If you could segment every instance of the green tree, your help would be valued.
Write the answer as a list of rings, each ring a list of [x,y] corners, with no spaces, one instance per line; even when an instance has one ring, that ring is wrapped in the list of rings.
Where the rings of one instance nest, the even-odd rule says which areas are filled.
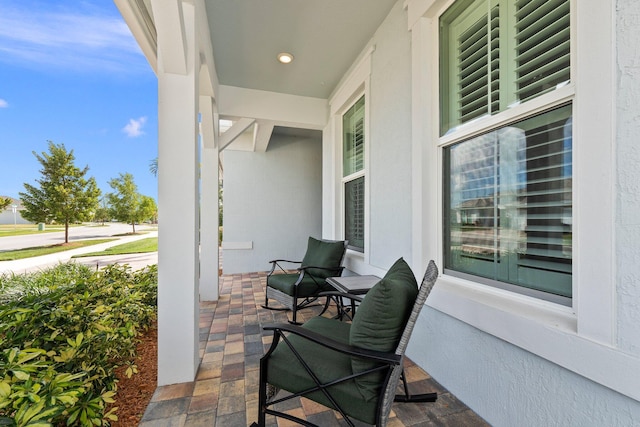
[[[138,208],[138,212],[136,216],[139,222],[148,221],[156,222],[157,218],[157,205],[155,199],[149,196],[142,195],[141,198],[140,204]]]
[[[219,179],[218,186],[218,207],[219,225],[223,225],[223,193],[224,195],[223,186],[223,180]]]
[[[134,234],[135,232],[135,224],[153,218],[157,211],[155,200],[153,198],[139,194],[133,176],[128,173],[121,173],[118,178],[110,179],[109,184],[115,191],[106,195],[109,204],[112,217],[123,222],[132,224]]]
[[[0,196],[0,211],[2,211],[6,209],[12,202],[12,199],[8,197],[4,197]]]
[[[73,150],[67,151],[64,144],[55,144],[51,141],[47,141],[49,152],[42,152],[40,156],[34,151],[34,155],[42,166],[40,172],[42,177],[35,182],[39,185],[35,186],[25,183],[25,193],[19,193],[24,209],[22,216],[29,221],[49,223],[53,221],[65,224],[65,243],[68,243],[68,234],[69,224],[90,219],[97,206],[100,192],[93,177],[86,179],[85,176],[89,169],[87,165],[82,169],[75,166]]]
[[[153,175],[157,177],[158,171],[158,157],[156,157],[150,162],[149,166],[149,170]]]
[[[109,210],[106,198],[103,197],[100,202],[100,203],[95,212],[93,220],[102,224],[103,224],[110,219],[111,212]]]

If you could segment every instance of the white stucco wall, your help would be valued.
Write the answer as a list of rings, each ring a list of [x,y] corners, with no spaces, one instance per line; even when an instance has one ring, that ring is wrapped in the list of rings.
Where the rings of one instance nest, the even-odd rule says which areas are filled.
[[[493,426],[520,427],[560,426],[564,427],[637,426],[640,419],[640,404],[636,401],[595,383],[545,360],[428,307],[423,314],[422,328],[414,332],[411,343],[410,357],[418,361],[439,382]]]
[[[14,220],[16,224],[29,224],[30,222],[26,220],[20,215],[20,211],[18,211],[15,217],[11,208],[10,207],[5,210],[0,212],[0,224],[14,224]]]
[[[402,2],[398,2],[381,25],[372,39],[375,49],[371,58],[370,135],[370,160],[368,181],[370,185],[370,220],[369,253],[371,265],[386,270],[401,256],[410,262],[411,258],[411,83],[411,53],[410,34],[406,29],[407,16],[402,7]]]
[[[408,355],[448,389],[494,426],[640,426],[640,402],[625,395],[434,309],[426,306],[409,345]],[[370,95],[369,169],[367,178],[370,183],[370,266],[386,269],[397,256],[411,257],[412,239],[430,239],[412,232],[411,181],[411,98],[418,95],[411,93],[411,36],[407,29],[406,13],[400,0],[370,42],[376,47],[371,56]],[[616,5],[615,57],[617,72],[615,91],[615,111],[605,113],[616,117],[615,140],[607,142],[615,147],[616,163],[615,225],[615,254],[616,312],[616,350],[633,359],[640,358],[640,232],[640,147],[637,142],[640,131],[640,108],[637,103],[640,93],[640,65],[637,46],[640,42],[640,3],[634,0],[617,0]],[[638,371],[628,373],[638,378]]]
[[[305,254],[308,236],[321,237],[321,194],[322,146],[320,132],[317,138],[303,138],[292,136],[273,135],[266,152],[250,152],[229,150],[224,152],[224,221],[223,248],[228,245],[245,246],[249,244],[251,249],[223,249],[223,270],[225,274],[264,271],[270,268],[269,260],[278,259],[301,260]]]
[[[640,146],[637,139],[640,134],[640,108],[638,104],[640,97],[640,56],[638,50],[640,42],[640,2],[633,0],[617,0],[616,36],[618,41],[616,46],[618,79],[617,86],[617,120],[616,124],[617,138],[617,167],[616,176],[617,182],[616,229],[618,337],[618,346],[621,350],[640,356],[640,192]],[[638,375],[640,388],[640,374],[636,373]]]

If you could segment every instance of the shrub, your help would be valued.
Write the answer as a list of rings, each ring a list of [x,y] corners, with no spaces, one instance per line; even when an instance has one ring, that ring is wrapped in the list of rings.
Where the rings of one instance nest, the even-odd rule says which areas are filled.
[[[113,265],[97,273],[73,264],[63,264],[52,269],[33,274],[0,278],[0,340],[3,344],[0,354],[0,425],[22,426],[77,425],[86,426],[101,425],[106,426],[116,418],[116,408],[106,413],[105,406],[113,401],[117,385],[115,369],[126,364],[128,376],[137,371],[133,363],[137,338],[156,319],[157,269],[154,265],[133,273],[128,266]]]

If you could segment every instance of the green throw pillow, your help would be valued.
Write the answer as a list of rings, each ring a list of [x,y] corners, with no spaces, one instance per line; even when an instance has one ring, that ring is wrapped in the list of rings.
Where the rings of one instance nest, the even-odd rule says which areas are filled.
[[[309,237],[307,250],[302,262],[302,267],[310,266],[330,268],[333,270],[315,269],[309,269],[308,272],[313,276],[324,279],[338,274],[340,265],[345,251],[344,241],[324,241]]]
[[[406,262],[401,257],[393,265],[381,281],[376,284],[366,295],[357,311],[350,330],[350,344],[357,347],[386,352],[390,352],[396,349],[418,293],[418,286],[412,271]],[[384,377],[384,371],[359,377],[355,379],[358,388],[363,397],[367,400],[373,399],[379,392],[379,385]],[[376,363],[356,358],[352,358],[352,371],[356,373],[375,367]]]

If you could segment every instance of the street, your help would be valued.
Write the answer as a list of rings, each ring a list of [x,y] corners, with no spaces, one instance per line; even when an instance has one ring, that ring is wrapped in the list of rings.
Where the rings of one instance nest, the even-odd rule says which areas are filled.
[[[114,241],[41,256],[10,261],[0,261],[0,274],[12,272],[18,274],[37,270],[52,266],[62,262],[68,262],[72,256],[86,253],[102,251],[110,247],[133,241],[157,236],[157,231],[141,224],[135,229],[146,234],[130,235],[125,234],[132,231],[131,225],[116,223],[109,223],[104,226],[84,226],[69,228],[69,240],[74,241],[86,239],[96,239],[116,237]],[[134,269],[142,268],[147,265],[157,263],[157,252],[143,254],[105,255],[75,258],[73,261],[91,266],[102,267],[106,265],[115,263],[128,264]],[[56,232],[18,236],[0,237],[0,251],[20,249],[24,248],[59,244],[64,242],[64,231]]]
[[[64,230],[57,232],[48,232],[17,236],[0,237],[0,251],[13,250],[33,247],[54,245],[64,243]],[[124,235],[132,232],[132,226],[127,224],[117,223],[105,223],[105,225],[85,226],[69,227],[69,242],[73,241],[89,239],[96,239],[107,238],[118,235]],[[136,232],[151,228],[146,225],[136,225]]]

